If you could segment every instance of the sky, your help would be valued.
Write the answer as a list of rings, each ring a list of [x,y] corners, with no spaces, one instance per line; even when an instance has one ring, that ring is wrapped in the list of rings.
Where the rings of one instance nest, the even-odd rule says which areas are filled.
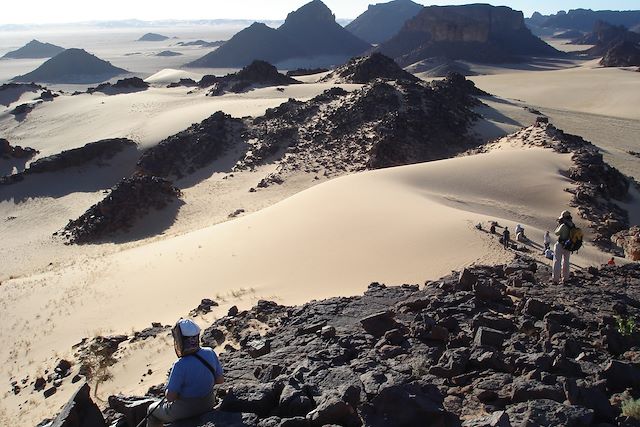
[[[287,14],[311,0],[188,0],[179,2],[175,0],[110,0],[97,6],[96,2],[88,0],[36,0],[22,1],[3,0],[0,16],[0,24],[37,24],[108,20],[136,19],[145,20],[176,19],[240,19],[263,20],[283,20]],[[508,6],[518,10],[522,10],[528,18],[535,10],[547,15],[558,11],[579,8],[625,10],[640,10],[640,0],[565,0],[505,0],[501,1],[485,0],[475,0],[479,2]],[[385,0],[324,0],[325,4],[333,11],[337,18],[354,18],[366,10],[368,3],[385,2]],[[452,0],[444,1],[413,0],[424,5],[466,4],[475,2],[473,0],[461,1]]]

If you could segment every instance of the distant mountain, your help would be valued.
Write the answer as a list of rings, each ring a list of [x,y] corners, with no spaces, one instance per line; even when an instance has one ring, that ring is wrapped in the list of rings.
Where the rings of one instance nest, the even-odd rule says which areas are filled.
[[[600,64],[606,67],[624,67],[640,65],[640,34],[628,30],[623,26],[612,25],[606,22],[597,21],[592,32],[574,41],[575,44],[592,44],[595,45],[584,53],[603,57]]]
[[[31,82],[68,83],[68,84],[79,83],[94,83],[108,80],[118,75],[128,73],[126,70],[113,66],[108,62],[100,59],[82,49],[71,48],[64,51],[49,60],[33,71],[24,75],[18,76],[13,79],[14,81]]]
[[[224,44],[226,42],[221,40],[217,41],[209,42],[202,40],[199,40],[201,39],[189,42],[178,42],[177,45],[182,46],[191,46],[212,47],[218,47]]]
[[[543,19],[536,15],[536,25],[543,27],[572,30],[576,30],[586,32],[591,31],[597,21],[604,21],[614,25],[622,25],[629,29],[634,27],[640,24],[640,10],[624,11],[617,11],[605,10],[595,11],[588,9],[575,9],[568,12],[561,11],[554,15],[547,16],[543,16]]]
[[[184,54],[178,52],[167,50],[163,51],[162,51],[156,54],[156,56],[165,57],[167,57],[180,56]]]
[[[477,62],[492,62],[496,63],[516,61],[523,55],[542,55],[551,56],[562,54],[533,35],[525,25],[522,12],[503,6],[497,7],[485,4],[475,4],[459,6],[435,6],[425,7],[418,15],[407,22],[399,33],[390,40],[378,46],[377,50],[393,58],[403,67],[428,58],[436,57],[467,60]]]
[[[418,14],[425,7],[410,0],[394,0],[387,3],[382,3],[369,5],[368,9],[345,27],[350,32],[361,39],[373,44],[379,44],[388,40],[400,31],[405,22]]]
[[[49,58],[54,56],[65,50],[64,48],[48,43],[43,43],[34,39],[22,47],[14,51],[9,52],[2,57],[3,58],[19,59],[34,58]]]
[[[163,41],[169,39],[169,37],[160,34],[154,33],[146,33],[137,40],[138,41],[154,41],[152,42],[159,41]]]
[[[311,60],[311,58],[325,57],[342,62],[352,56],[360,54],[369,49],[370,45],[354,36],[336,23],[334,16],[321,0],[315,0],[288,15],[283,25],[276,30],[261,23],[255,23],[241,31],[216,50],[188,64],[189,67],[210,67],[214,68],[231,67],[243,67],[258,59],[277,64],[283,61],[304,58]]]

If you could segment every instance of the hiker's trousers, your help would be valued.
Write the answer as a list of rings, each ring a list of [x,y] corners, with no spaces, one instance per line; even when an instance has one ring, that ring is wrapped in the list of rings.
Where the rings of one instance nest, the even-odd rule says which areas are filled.
[[[168,423],[178,420],[193,417],[211,411],[215,403],[214,392],[209,395],[202,398],[188,399],[179,399],[173,402],[157,402],[149,406],[147,414],[151,414],[148,419],[147,423],[147,427],[162,427],[164,423]]]
[[[562,279],[563,281],[569,279],[570,265],[570,258],[571,252],[565,249],[561,243],[557,242],[554,247],[554,258],[552,280],[557,283]]]

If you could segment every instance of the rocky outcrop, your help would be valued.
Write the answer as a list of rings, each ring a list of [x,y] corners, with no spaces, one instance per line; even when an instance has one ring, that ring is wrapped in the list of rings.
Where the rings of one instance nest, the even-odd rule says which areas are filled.
[[[13,146],[9,143],[9,141],[3,138],[0,138],[0,159],[27,159],[31,158],[37,154],[39,151],[29,147]]]
[[[640,65],[640,42],[634,42],[626,40],[614,44],[609,48],[600,62],[601,65],[607,67],[623,67],[636,66]]]
[[[499,7],[483,4],[458,6],[434,6],[426,7],[416,16],[407,22],[398,34],[388,41],[378,46],[377,50],[393,58],[403,67],[431,57],[444,57],[450,59],[460,59],[478,62],[505,62],[518,60],[519,56],[536,55],[560,55],[558,51],[531,34],[530,30],[525,26],[522,12],[515,11],[507,7]]]
[[[29,168],[17,174],[2,178],[0,178],[0,184],[9,184],[21,181],[28,175],[51,172],[55,172],[69,168],[78,167],[94,162],[101,162],[111,159],[117,154],[126,149],[135,148],[136,142],[123,138],[117,138],[115,139],[107,139],[89,143],[79,148],[62,151],[61,153],[39,159],[30,164]]]
[[[157,145],[144,152],[137,163],[138,173],[166,178],[180,178],[208,165],[226,153],[234,144],[242,141],[242,135],[246,128],[244,122],[221,112],[217,112],[200,123],[191,126],[185,130],[169,137],[162,141]]]
[[[128,73],[128,71],[114,66],[110,63],[100,59],[82,49],[74,49],[65,50],[47,61],[32,72],[14,78],[13,81],[24,82],[45,82],[74,84],[103,82],[112,78],[118,75]]]
[[[261,60],[276,64],[294,60],[300,66],[309,63],[316,67],[341,63],[348,58],[362,53],[369,49],[370,45],[354,36],[337,23],[333,14],[320,0],[313,0],[287,16],[285,21],[277,30],[260,23],[255,23],[235,35],[218,49],[186,65],[193,67],[243,67],[255,60]]]
[[[164,41],[170,38],[168,37],[160,34],[154,33],[146,33],[137,40],[138,41],[150,41],[154,42],[159,41]]]
[[[167,88],[182,87],[197,87],[198,83],[194,80],[190,78],[182,78],[177,82],[173,82],[167,85]]]
[[[591,44],[595,46],[585,51],[586,54],[597,56],[603,56],[600,64],[606,67],[631,66],[635,66],[640,65],[640,34],[630,31],[623,26],[618,26],[612,25],[606,22],[598,21],[595,24],[592,32],[574,41],[575,44]]]
[[[163,57],[171,57],[180,56],[184,55],[182,53],[168,50],[164,50],[156,54],[156,56]]]
[[[333,88],[307,102],[291,100],[274,109],[268,109],[265,115],[253,121],[248,141],[250,148],[244,158],[236,165],[236,169],[249,169],[267,162],[276,162],[277,170],[257,185],[261,187],[283,182],[289,174],[299,171],[317,175],[333,176],[356,171],[403,165],[448,157],[476,145],[477,141],[466,134],[469,125],[477,116],[471,109],[480,102],[474,96],[479,93],[473,83],[458,75],[453,75],[442,81],[426,84],[407,80],[392,82],[377,80],[356,91],[349,93],[339,88]]]
[[[85,382],[71,398],[67,404],[63,408],[59,415],[52,421],[43,425],[43,427],[106,427],[106,423],[102,414],[95,402],[93,402],[90,396],[90,387]]]
[[[424,7],[410,0],[394,0],[386,3],[370,4],[365,12],[364,12],[344,27],[350,32],[361,39],[366,41],[371,44],[379,44],[388,40],[399,32],[406,21],[417,15]]]
[[[548,123],[548,119],[540,117],[536,124],[515,133],[505,138],[519,141],[526,144],[548,147],[562,153],[572,153],[573,166],[565,173],[575,184],[576,188],[565,190],[573,194],[571,205],[576,207],[581,217],[589,221],[593,234],[593,243],[601,249],[607,251],[617,251],[616,247],[612,246],[611,236],[617,232],[629,228],[629,219],[627,211],[621,208],[616,202],[624,202],[628,200],[628,194],[631,180],[615,168],[607,164],[598,148],[579,136],[568,134]]]
[[[392,59],[379,53],[374,53],[368,56],[352,58],[347,64],[339,67],[320,80],[324,82],[329,81],[336,83],[350,83],[363,84],[370,83],[377,79],[390,80],[397,80],[418,81],[419,79],[412,74],[404,70]]]
[[[30,92],[46,91],[47,89],[40,85],[33,83],[8,83],[0,85],[0,105],[8,106],[15,102],[19,100],[23,94]]]
[[[16,50],[6,53],[1,59],[7,58],[14,59],[43,58],[50,58],[60,53],[66,49],[49,43],[43,43],[34,39],[27,43],[27,44]]]
[[[633,261],[640,261],[640,227],[634,226],[629,229],[621,231],[613,235],[611,239],[614,244],[623,248],[626,257]]]
[[[361,426],[403,426],[426,425],[451,426],[564,426],[629,425],[619,409],[624,396],[638,397],[640,378],[638,331],[624,335],[617,329],[615,317],[630,318],[640,315],[640,266],[634,265],[577,271],[567,286],[548,286],[550,270],[527,258],[516,258],[511,264],[496,266],[475,266],[424,285],[389,287],[373,282],[363,296],[333,298],[292,308],[261,300],[254,308],[217,319],[203,334],[205,345],[229,344],[219,358],[225,370],[226,383],[217,387],[220,403],[217,411],[173,424],[177,427],[201,427],[215,425],[261,426]],[[257,346],[267,349],[255,354]],[[257,324],[265,333],[256,332]]]
[[[101,92],[105,94],[111,95],[123,93],[129,93],[143,91],[149,88],[149,84],[140,78],[135,77],[118,80],[115,84],[107,83],[103,83],[94,88],[88,88],[87,93],[91,94],[95,92]]]
[[[70,220],[63,230],[56,234],[66,239],[70,243],[80,244],[93,243],[119,232],[128,231],[139,218],[147,214],[152,208],[158,210],[162,209],[170,203],[177,201],[182,193],[169,182],[156,176],[138,175],[129,178],[125,178],[112,188],[108,196],[90,208],[76,220]]]
[[[212,86],[207,95],[218,96],[228,92],[236,93],[245,92],[256,87],[265,87],[295,84],[299,84],[300,82],[292,78],[282,74],[272,65],[264,61],[256,60],[236,73],[229,74],[225,76],[214,79],[209,79],[208,83]]]

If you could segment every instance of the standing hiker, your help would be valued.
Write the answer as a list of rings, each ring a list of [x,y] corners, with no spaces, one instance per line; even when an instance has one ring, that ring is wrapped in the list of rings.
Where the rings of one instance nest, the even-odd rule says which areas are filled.
[[[558,284],[561,278],[564,283],[569,279],[570,269],[570,256],[571,252],[578,249],[582,242],[582,238],[580,235],[580,244],[577,248],[571,241],[572,234],[572,230],[578,230],[573,223],[571,215],[568,210],[563,211],[558,219],[558,226],[555,231],[555,235],[559,237],[554,247],[554,260],[552,278],[552,283]]]
[[[179,359],[173,364],[166,388],[165,400],[149,405],[147,427],[161,427],[166,423],[191,417],[211,411],[215,403],[213,388],[215,384],[224,383],[223,370],[216,354],[210,347],[200,347],[200,327],[191,320],[187,319],[180,319],[172,329],[175,351]]]
[[[509,248],[510,234],[508,227],[505,226],[502,237],[504,249],[508,249]]]

